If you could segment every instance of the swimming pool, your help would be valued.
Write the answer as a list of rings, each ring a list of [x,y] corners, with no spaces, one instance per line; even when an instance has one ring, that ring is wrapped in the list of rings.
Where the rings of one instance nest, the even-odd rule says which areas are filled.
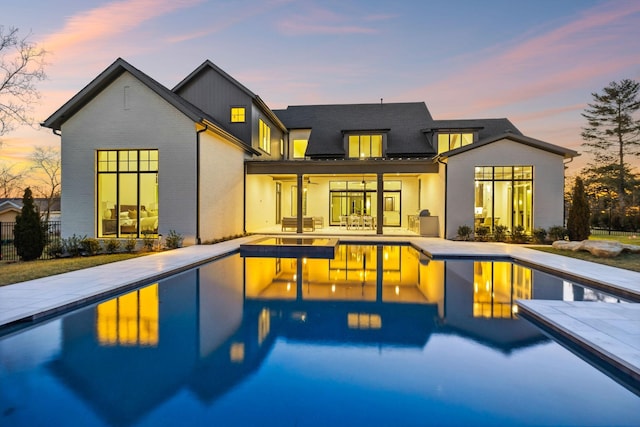
[[[592,300],[596,303],[617,303],[618,299],[523,266],[504,261],[430,260],[408,246],[338,245],[334,259],[278,258],[244,258],[235,254],[119,296],[0,338],[0,425],[108,425],[137,426],[179,425],[388,426],[395,425],[640,425],[639,397],[549,338],[529,322],[518,318],[515,299]]]

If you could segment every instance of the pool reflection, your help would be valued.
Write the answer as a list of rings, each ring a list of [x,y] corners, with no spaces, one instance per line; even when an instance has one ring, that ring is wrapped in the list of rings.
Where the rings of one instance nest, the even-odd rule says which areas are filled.
[[[100,304],[93,308],[73,313],[63,318],[60,354],[48,365],[53,373],[110,424],[130,425],[183,389],[187,389],[203,403],[209,404],[249,377],[260,367],[277,340],[327,344],[337,346],[363,346],[425,349],[432,334],[451,334],[464,337],[507,355],[514,350],[548,340],[537,328],[517,318],[514,302],[519,298],[559,299],[585,295],[584,291],[567,292],[573,286],[549,275],[507,262],[437,261],[429,260],[408,246],[380,246],[340,245],[333,260],[305,259],[243,258],[233,255]]]

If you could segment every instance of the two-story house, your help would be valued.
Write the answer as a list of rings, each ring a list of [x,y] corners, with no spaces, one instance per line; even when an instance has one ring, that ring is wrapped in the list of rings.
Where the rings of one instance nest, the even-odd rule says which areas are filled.
[[[437,236],[452,238],[460,225],[522,227],[526,230],[563,224],[564,161],[578,155],[575,151],[524,136],[508,119],[434,120],[423,102],[292,106],[282,110],[271,110],[262,99],[208,60],[171,90],[119,58],[42,124],[62,136],[63,235],[80,234],[101,238],[158,236],[173,230],[184,235],[188,245],[248,231],[328,232],[355,229],[381,235],[394,229],[415,230],[416,214],[429,209]]]

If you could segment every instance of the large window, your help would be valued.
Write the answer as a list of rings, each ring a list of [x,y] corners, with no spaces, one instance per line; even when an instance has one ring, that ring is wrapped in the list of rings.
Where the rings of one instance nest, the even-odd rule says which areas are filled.
[[[245,121],[245,107],[232,107],[231,110],[231,122],[238,123],[244,123]]]
[[[261,119],[259,119],[259,145],[261,149],[270,154],[271,152],[271,130],[269,126]]]
[[[493,232],[497,225],[506,226],[508,230],[513,231],[515,227],[522,226],[525,232],[530,232],[533,225],[532,194],[533,180],[533,166],[482,166],[475,168],[475,226],[487,226]]]
[[[473,133],[438,133],[438,154],[458,148],[473,143]]]
[[[97,152],[97,193],[98,209],[97,216],[98,222],[98,237],[132,237],[156,236],[158,231],[158,150],[102,150]]]
[[[348,154],[349,158],[371,158],[382,157],[382,153],[383,139],[381,134],[374,134],[370,135],[348,135]]]

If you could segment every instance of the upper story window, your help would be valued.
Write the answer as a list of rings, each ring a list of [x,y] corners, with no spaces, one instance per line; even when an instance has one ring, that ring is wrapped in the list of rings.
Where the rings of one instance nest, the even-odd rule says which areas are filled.
[[[293,142],[293,150],[292,157],[295,159],[304,159],[308,143],[308,140],[304,139],[294,139]]]
[[[245,121],[245,107],[232,107],[231,110],[231,122],[236,123],[244,123]]]
[[[473,133],[438,133],[438,154],[458,148],[473,143]]]
[[[271,130],[269,126],[261,119],[259,119],[259,145],[261,149],[270,154],[271,152]]]
[[[381,134],[369,134],[365,135],[348,135],[348,158],[371,158],[382,157],[382,153],[383,139]]]

